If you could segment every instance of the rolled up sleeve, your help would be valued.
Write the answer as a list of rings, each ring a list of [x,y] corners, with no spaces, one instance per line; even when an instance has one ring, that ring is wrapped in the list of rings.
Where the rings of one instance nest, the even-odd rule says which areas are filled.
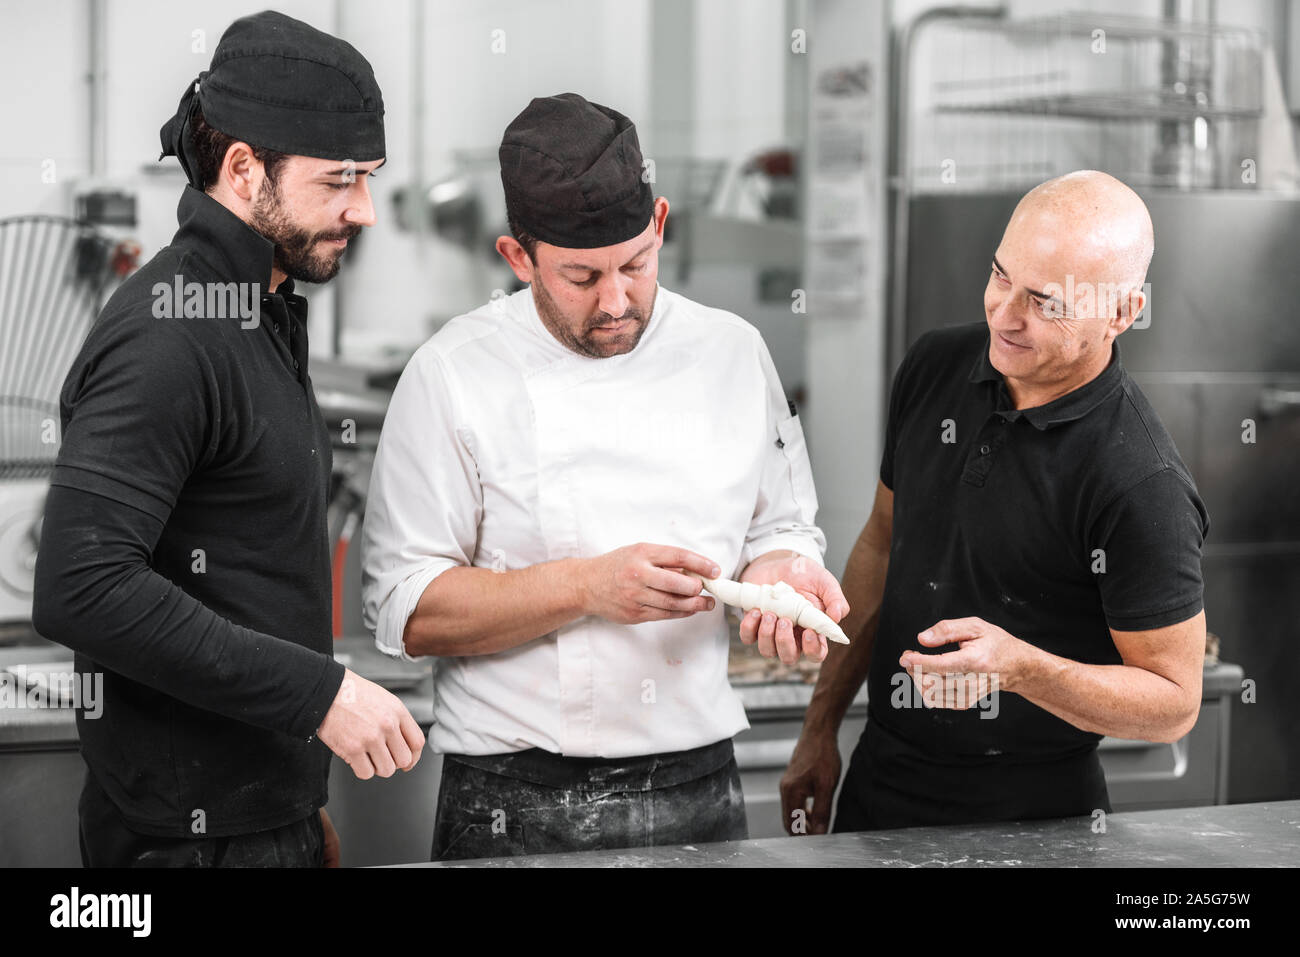
[[[402,644],[405,626],[428,585],[447,569],[472,564],[483,507],[482,491],[475,459],[461,427],[459,411],[442,357],[427,345],[416,353],[401,376],[388,409],[373,468],[362,535],[363,615],[365,626],[373,632],[379,651],[413,661]]]

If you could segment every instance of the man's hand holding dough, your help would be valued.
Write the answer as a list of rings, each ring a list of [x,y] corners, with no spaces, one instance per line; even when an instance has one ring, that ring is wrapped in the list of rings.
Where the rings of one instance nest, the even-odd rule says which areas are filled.
[[[702,592],[702,582],[683,571],[695,572],[710,578],[717,578],[721,571],[713,561],[687,549],[657,544],[640,543],[615,550],[585,562],[583,588],[588,613],[622,624],[689,617],[697,612],[713,610],[715,599]]]
[[[849,606],[835,577],[821,565],[796,552],[790,551],[775,551],[762,555],[747,566],[739,580],[746,583],[773,584],[783,580],[838,623],[849,612]],[[779,657],[784,664],[791,665],[797,661],[801,648],[804,655],[818,662],[825,659],[827,652],[826,638],[811,629],[801,629],[802,637],[796,641],[795,627],[790,620],[754,609],[745,614],[741,621],[740,636],[745,645],[757,642],[759,653],[766,657]]]

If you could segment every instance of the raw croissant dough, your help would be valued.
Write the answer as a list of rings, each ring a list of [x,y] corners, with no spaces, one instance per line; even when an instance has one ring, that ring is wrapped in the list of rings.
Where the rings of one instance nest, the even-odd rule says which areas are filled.
[[[702,581],[706,590],[720,601],[747,611],[755,608],[792,621],[797,626],[811,629],[832,641],[848,645],[849,639],[836,623],[784,580],[773,584],[743,583],[724,578],[710,579],[694,575]]]

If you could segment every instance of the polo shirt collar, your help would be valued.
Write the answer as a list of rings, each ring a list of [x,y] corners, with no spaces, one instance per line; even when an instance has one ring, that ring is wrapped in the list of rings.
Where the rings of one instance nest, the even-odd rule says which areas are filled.
[[[174,243],[192,248],[224,281],[258,283],[262,295],[268,294],[274,257],[274,244],[205,192],[187,184],[179,201],[177,215],[179,226]],[[286,296],[293,295],[293,281],[286,277],[275,292]]]
[[[1112,341],[1112,357],[1103,371],[1093,379],[1076,389],[1044,405],[1023,410],[1010,409],[1008,393],[1008,410],[1001,410],[1010,421],[1022,416],[1040,431],[1082,418],[1094,409],[1120,385],[1122,370],[1118,341]],[[968,379],[973,383],[996,382],[1005,393],[1005,380],[989,360],[989,338],[986,334],[980,351]]]

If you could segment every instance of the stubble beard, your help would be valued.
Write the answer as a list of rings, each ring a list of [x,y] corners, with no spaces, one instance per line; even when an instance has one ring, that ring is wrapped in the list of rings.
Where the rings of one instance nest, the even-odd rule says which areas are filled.
[[[629,309],[619,318],[600,312],[586,321],[582,334],[576,335],[571,331],[567,319],[535,273],[532,288],[534,301],[543,324],[567,348],[582,355],[593,358],[605,358],[628,353],[635,349],[646,329],[648,324],[642,312],[638,307],[629,305]],[[636,320],[637,326],[632,332],[621,335],[615,339],[602,342],[594,337],[593,331],[596,326],[622,320]],[[655,300],[651,300],[651,314]]]

